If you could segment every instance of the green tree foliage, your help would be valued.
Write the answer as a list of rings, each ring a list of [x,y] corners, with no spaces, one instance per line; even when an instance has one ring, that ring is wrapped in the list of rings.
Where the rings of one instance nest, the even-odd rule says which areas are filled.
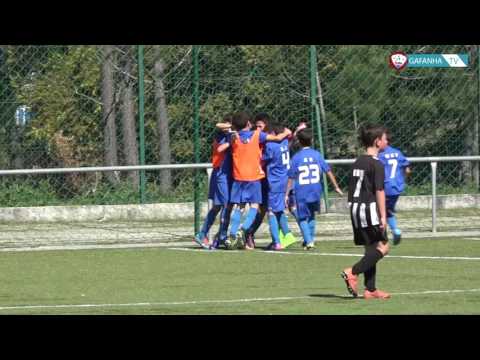
[[[15,99],[17,103],[29,106],[35,115],[24,131],[24,139],[23,150],[26,154],[37,152],[41,149],[45,151],[44,155],[52,161],[48,166],[60,163],[69,166],[102,165],[101,146],[101,110],[99,80],[100,82],[100,64],[95,47],[89,46],[49,47],[41,49],[27,57],[23,47],[11,46],[8,50],[10,69],[24,57],[26,65],[16,72],[9,71],[11,85],[15,93]],[[28,167],[36,166],[36,163],[28,162]],[[37,158],[30,155],[30,159]]]
[[[357,127],[367,122],[383,123],[392,130],[394,143],[410,156],[430,156],[478,154],[478,135],[475,131],[478,119],[478,69],[477,48],[473,46],[447,45],[438,46],[428,45],[317,45],[318,77],[321,84],[326,117],[322,119],[326,158],[352,158],[359,152],[356,136]],[[12,167],[15,154],[23,153],[26,167],[87,166],[103,165],[103,122],[101,96],[102,56],[98,46],[1,46],[0,52],[0,167]],[[303,119],[311,120],[309,58],[309,45],[202,45],[200,49],[200,82],[201,162],[210,162],[211,144],[215,125],[225,114],[245,109],[251,113],[266,112],[292,129]],[[193,146],[193,122],[192,45],[145,45],[145,127],[147,164],[158,163],[160,150],[155,92],[155,64],[160,54],[164,68],[162,75],[168,117],[171,159],[172,163],[190,163],[194,161]],[[398,72],[388,67],[388,57],[396,49],[411,53],[469,53],[471,66],[467,69],[408,69]],[[12,136],[16,130],[14,114],[19,105],[28,105],[34,114],[33,120],[22,130],[20,148],[12,148]],[[453,165],[441,176],[461,183],[470,170]],[[121,61],[116,61],[115,80],[129,77],[137,85],[136,63],[132,66],[130,75],[122,73]],[[428,179],[428,173],[422,173],[414,180],[423,185]],[[185,180],[179,176],[173,179],[174,188],[182,187]],[[122,48],[116,47],[116,59],[122,58]],[[117,120],[119,140],[121,138],[121,122]],[[135,84],[133,101],[139,100]],[[150,174],[150,180],[155,180],[155,174]]]

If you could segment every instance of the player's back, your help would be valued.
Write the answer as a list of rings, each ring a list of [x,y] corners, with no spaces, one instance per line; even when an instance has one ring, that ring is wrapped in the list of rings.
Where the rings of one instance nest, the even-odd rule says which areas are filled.
[[[321,179],[322,171],[326,172],[330,170],[323,157],[318,151],[310,148],[304,148],[296,153],[292,159],[291,163],[291,167],[288,173],[290,178],[294,179],[295,183],[294,187],[295,195],[297,201],[313,202],[320,201],[323,189],[322,188]]]
[[[405,187],[404,170],[405,167],[409,166],[409,162],[400,150],[393,147],[389,146],[385,149],[379,153],[379,159],[384,166],[385,176],[385,190],[387,195],[397,195],[403,192]]]
[[[384,188],[384,169],[382,164],[378,159],[368,155],[361,155],[351,167],[349,182],[348,201],[351,203],[363,203],[368,204],[376,202],[376,191]]]
[[[239,131],[237,137],[233,140],[232,145],[233,175],[234,179],[238,181],[254,181],[259,180],[265,177],[264,171],[261,166],[261,162],[262,154],[260,144],[265,142],[266,134],[257,130],[255,131]]]
[[[288,170],[290,167],[290,161],[288,144],[288,140],[284,139],[281,143],[273,142],[268,142],[265,146],[263,158],[266,163],[267,176],[269,187],[271,192],[280,192],[285,191],[288,179],[287,174]]]

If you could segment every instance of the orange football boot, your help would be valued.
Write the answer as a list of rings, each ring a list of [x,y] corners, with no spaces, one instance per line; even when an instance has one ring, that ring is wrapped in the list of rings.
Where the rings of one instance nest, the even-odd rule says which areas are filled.
[[[344,270],[341,274],[342,278],[344,279],[347,287],[347,289],[352,296],[356,298],[358,295],[357,288],[358,276],[353,274],[351,268],[349,268]]]
[[[364,295],[364,299],[388,299],[392,296],[390,294],[383,291],[379,290],[378,289],[372,292],[371,292],[366,289],[365,290]]]

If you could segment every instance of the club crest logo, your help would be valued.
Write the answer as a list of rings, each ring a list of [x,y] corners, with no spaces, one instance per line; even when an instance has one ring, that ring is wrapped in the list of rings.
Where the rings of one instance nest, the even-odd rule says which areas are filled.
[[[398,51],[393,53],[392,53],[389,58],[390,67],[391,67],[399,71],[403,69],[407,66],[408,62],[408,57],[404,52]]]

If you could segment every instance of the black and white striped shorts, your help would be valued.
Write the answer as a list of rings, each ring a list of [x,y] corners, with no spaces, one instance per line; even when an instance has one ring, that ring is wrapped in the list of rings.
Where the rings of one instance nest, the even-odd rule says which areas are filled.
[[[350,214],[354,235],[354,243],[357,245],[369,245],[376,242],[383,241],[387,241],[386,231],[382,231],[380,227],[380,218],[376,203],[372,202],[373,203],[349,203]]]

